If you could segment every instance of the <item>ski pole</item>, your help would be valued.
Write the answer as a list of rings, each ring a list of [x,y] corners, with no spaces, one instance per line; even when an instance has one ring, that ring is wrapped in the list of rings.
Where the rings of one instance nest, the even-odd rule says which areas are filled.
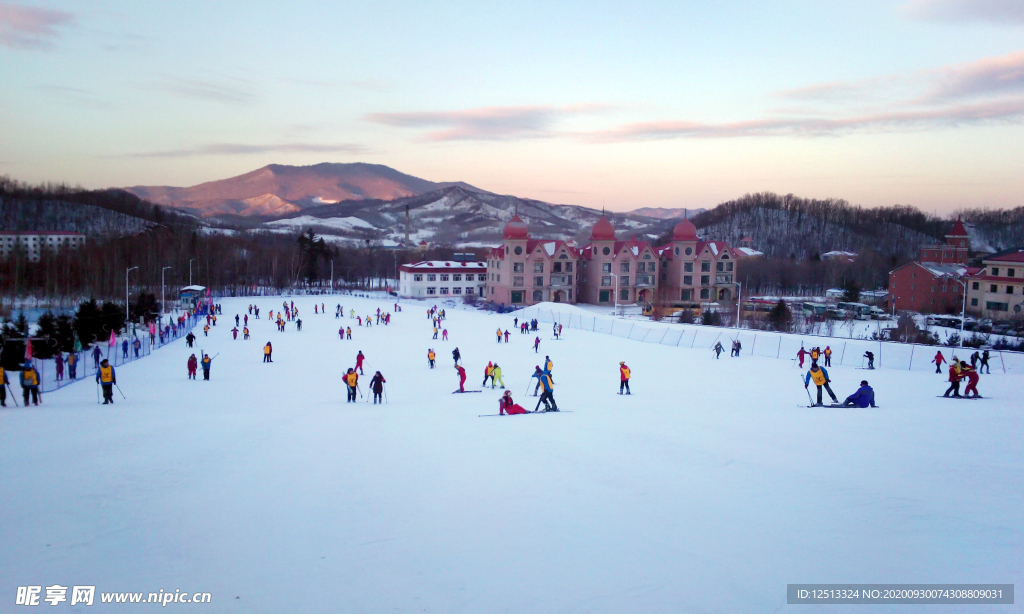
[[[11,388],[9,384],[7,384],[7,387],[10,393],[12,400],[15,404],[16,408],[21,406],[17,403],[16,397],[13,392],[13,389]]]
[[[97,402],[98,403],[100,403],[100,385],[98,381],[96,382]]]
[[[386,403],[388,402],[387,397],[386,391],[386,387],[383,387],[382,385],[382,389],[385,402]]]
[[[811,405],[812,406],[816,405],[815,404],[812,398],[808,387],[805,382],[805,391],[808,396],[809,401]],[[802,380],[805,378],[797,376],[800,377],[798,378]]]
[[[125,396],[119,387],[115,383],[114,385],[122,396],[122,398],[126,400],[126,398]]]
[[[362,394],[360,386],[357,383],[357,391],[359,392],[360,398],[363,398],[363,394]]]

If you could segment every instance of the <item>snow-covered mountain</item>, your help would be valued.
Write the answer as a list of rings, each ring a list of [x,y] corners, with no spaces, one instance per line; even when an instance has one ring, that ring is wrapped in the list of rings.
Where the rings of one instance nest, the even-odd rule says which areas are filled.
[[[673,208],[651,207],[642,207],[644,208],[633,209],[630,213],[658,219],[672,219],[691,218],[705,211],[705,208]]]
[[[419,195],[391,200],[370,200],[348,201],[305,209],[301,212],[263,221],[264,228],[297,230],[312,228],[319,233],[363,240],[368,238],[393,243],[405,242],[406,208],[409,212],[410,240],[416,244],[423,239],[432,243],[475,244],[492,244],[499,240],[504,223],[517,213],[529,225],[532,236],[539,238],[578,239],[585,242],[593,225],[602,214],[599,210],[573,205],[555,205],[540,201],[476,191],[460,186],[453,186]],[[672,222],[630,213],[605,212],[622,236],[634,235],[653,238],[672,226]]]

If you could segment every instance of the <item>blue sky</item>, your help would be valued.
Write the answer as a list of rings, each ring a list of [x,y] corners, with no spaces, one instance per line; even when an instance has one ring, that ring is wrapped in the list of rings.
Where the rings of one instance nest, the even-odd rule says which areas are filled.
[[[1024,0],[867,0],[855,3],[789,2],[575,2],[571,3],[405,2],[12,2],[0,2],[0,173],[31,181],[62,181],[96,187],[150,184],[188,185],[240,174],[270,163],[376,162],[435,181],[463,180],[496,192],[623,211],[643,206],[701,207],[759,190],[844,199],[869,206],[903,203],[942,213],[963,206],[1024,206]]]

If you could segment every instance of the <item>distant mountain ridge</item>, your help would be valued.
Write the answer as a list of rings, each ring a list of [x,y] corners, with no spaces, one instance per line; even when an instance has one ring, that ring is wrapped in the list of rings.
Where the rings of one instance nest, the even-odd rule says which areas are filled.
[[[705,208],[672,208],[650,207],[645,207],[631,210],[629,213],[660,219],[680,219],[685,218],[690,219],[705,211]]]
[[[131,186],[125,190],[155,204],[178,208],[203,217],[212,217],[224,215],[255,216],[285,215],[327,203],[366,199],[391,200],[425,193],[452,186],[458,186],[469,191],[485,192],[462,182],[433,182],[402,173],[384,165],[361,163],[322,163],[308,166],[295,166],[272,164],[238,176],[187,187],[155,186]]]

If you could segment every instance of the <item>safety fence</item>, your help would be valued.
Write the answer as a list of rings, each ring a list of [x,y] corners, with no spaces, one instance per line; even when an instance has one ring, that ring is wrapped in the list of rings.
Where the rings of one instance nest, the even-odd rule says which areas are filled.
[[[573,329],[605,334],[646,343],[712,351],[716,343],[721,343],[725,352],[731,352],[733,340],[740,341],[740,354],[790,360],[794,367],[799,364],[798,354],[801,348],[808,352],[814,347],[831,350],[831,364],[855,367],[867,367],[867,352],[873,354],[874,368],[909,370],[936,370],[935,355],[940,352],[947,363],[954,356],[966,362],[976,350],[969,348],[956,348],[859,339],[847,339],[673,323],[664,323],[528,307],[516,312],[520,320],[535,319],[544,324],[560,324],[565,329]],[[1024,374],[1024,353],[1007,351],[990,350],[989,366],[992,372]],[[805,357],[805,367],[810,361],[809,357]]]
[[[183,313],[174,317],[174,325],[166,325],[161,329],[140,327],[135,331],[116,336],[113,345],[107,340],[99,341],[79,352],[72,352],[45,359],[33,357],[32,362],[40,378],[40,390],[44,393],[53,391],[81,380],[93,380],[103,358],[116,367],[147,357],[154,351],[184,337],[201,321],[205,322],[206,315]],[[19,383],[19,372],[7,371],[8,379],[12,387]],[[179,325],[179,316],[185,316]]]

